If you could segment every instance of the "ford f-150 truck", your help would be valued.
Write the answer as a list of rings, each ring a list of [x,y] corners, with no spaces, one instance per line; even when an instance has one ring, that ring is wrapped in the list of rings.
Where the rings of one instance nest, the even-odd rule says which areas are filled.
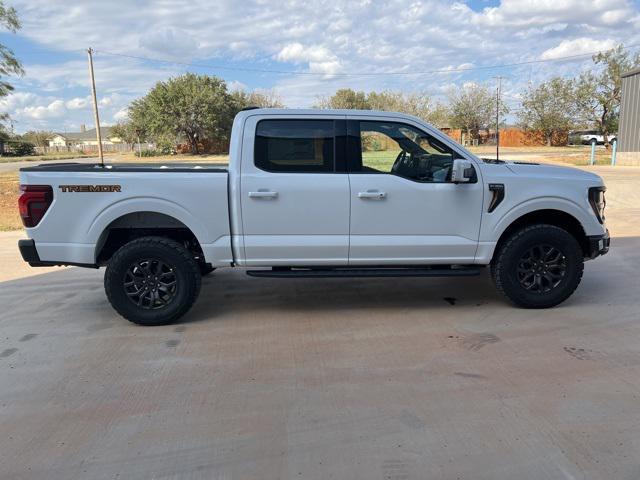
[[[609,236],[604,220],[605,190],[601,177],[586,171],[555,166],[480,159],[422,120],[398,113],[345,110],[248,109],[236,115],[231,135],[229,165],[155,164],[48,164],[21,169],[19,207],[28,238],[18,242],[23,258],[33,266],[72,265],[106,269],[104,279],[106,295],[117,312],[134,323],[149,325],[172,323],[188,311],[198,296],[202,276],[219,267],[243,267],[251,276],[270,277],[472,276],[488,265],[497,289],[516,305],[529,308],[553,307],[571,296],[582,278],[584,261],[608,252]]]

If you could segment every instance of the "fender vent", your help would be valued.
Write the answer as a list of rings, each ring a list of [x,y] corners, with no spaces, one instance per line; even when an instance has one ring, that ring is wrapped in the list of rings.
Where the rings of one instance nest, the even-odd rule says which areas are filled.
[[[489,205],[488,210],[488,214],[494,211],[504,199],[505,195],[505,189],[504,184],[494,183],[488,184],[489,191],[493,192],[493,196]]]

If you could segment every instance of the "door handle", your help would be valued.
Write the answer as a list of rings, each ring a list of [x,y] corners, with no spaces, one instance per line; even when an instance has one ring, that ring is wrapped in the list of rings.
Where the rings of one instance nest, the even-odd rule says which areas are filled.
[[[358,198],[365,199],[377,199],[381,200],[385,198],[386,198],[386,193],[375,190],[371,190],[364,192],[360,192],[357,194]]]
[[[270,199],[274,199],[278,197],[278,192],[272,191],[261,190],[257,191],[252,191],[248,194],[250,198],[256,198],[261,199],[259,198]]]

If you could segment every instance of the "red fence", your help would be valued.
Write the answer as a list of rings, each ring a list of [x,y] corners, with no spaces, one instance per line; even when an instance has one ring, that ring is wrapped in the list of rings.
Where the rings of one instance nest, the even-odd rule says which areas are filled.
[[[538,131],[527,131],[516,128],[500,129],[500,146],[509,147],[540,146],[544,146],[547,144],[544,135]],[[465,139],[466,135],[461,129],[443,129],[444,132],[459,143],[463,143]],[[565,146],[568,142],[568,132],[563,132],[552,136],[552,146]],[[495,132],[491,131],[489,133],[481,131],[478,139],[480,144],[495,142]]]

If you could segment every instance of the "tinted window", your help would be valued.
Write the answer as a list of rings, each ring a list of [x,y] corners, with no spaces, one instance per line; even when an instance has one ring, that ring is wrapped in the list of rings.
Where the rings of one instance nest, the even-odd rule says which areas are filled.
[[[391,122],[373,122],[361,121],[360,126],[360,136],[362,159],[360,171],[364,173],[387,173],[422,182],[443,182],[450,181],[452,161],[456,157],[455,152],[438,140],[416,128],[406,124]]]
[[[295,173],[310,172],[334,172],[334,122],[330,120],[262,120],[257,124],[255,144],[255,165],[260,169],[272,172],[291,172]]]

